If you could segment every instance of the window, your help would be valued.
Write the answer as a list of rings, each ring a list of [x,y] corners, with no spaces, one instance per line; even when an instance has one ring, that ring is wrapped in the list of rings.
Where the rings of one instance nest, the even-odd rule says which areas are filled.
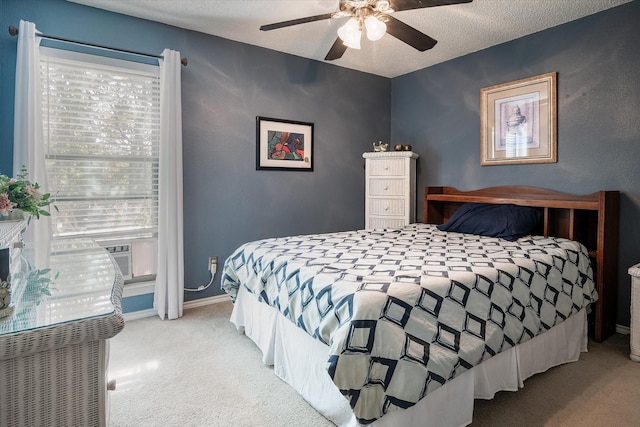
[[[157,238],[158,176],[160,97],[159,67],[155,66],[43,47],[41,51],[41,64],[43,123],[46,165],[49,191],[54,195],[58,212],[52,211],[53,236],[60,238],[88,236],[108,246],[135,243],[131,246],[149,248],[148,242]],[[132,253],[133,268],[135,272],[136,254]],[[147,253],[140,256],[146,259],[155,258]],[[146,268],[138,269],[146,274],[153,273]]]

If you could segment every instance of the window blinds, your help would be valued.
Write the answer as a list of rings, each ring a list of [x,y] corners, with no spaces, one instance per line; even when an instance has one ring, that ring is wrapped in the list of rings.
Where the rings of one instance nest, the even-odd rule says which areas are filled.
[[[58,212],[52,210],[53,234],[60,237],[87,236],[95,238],[130,238],[156,236],[157,230],[160,88],[158,67],[95,56],[43,48],[41,52],[41,67],[44,132],[48,189],[54,197]]]

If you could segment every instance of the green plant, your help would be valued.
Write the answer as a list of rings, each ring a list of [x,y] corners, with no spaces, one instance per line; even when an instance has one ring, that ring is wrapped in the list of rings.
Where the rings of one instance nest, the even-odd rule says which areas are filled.
[[[38,183],[31,183],[28,179],[28,173],[24,165],[16,178],[10,178],[5,175],[0,175],[0,215],[8,215],[11,210],[18,209],[38,219],[41,215],[46,216],[50,216],[49,208],[52,203],[50,193],[40,193],[40,187]],[[57,210],[56,206],[52,206]]]

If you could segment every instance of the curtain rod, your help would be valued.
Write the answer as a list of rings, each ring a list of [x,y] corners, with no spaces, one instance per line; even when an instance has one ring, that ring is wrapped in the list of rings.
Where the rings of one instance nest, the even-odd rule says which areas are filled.
[[[163,59],[163,56],[159,55],[145,53],[110,47],[74,40],[62,38],[60,37],[42,34],[35,34],[39,37],[62,42],[102,49],[125,53],[134,55],[154,58]],[[16,36],[19,32],[18,28],[10,24],[8,31],[11,36]],[[188,58],[182,58],[181,61],[182,65],[186,67],[188,64]]]

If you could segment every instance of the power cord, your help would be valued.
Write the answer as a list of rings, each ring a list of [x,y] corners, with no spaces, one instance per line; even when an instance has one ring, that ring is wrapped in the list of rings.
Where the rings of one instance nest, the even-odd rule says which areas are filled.
[[[210,259],[209,268],[209,269],[211,276],[209,283],[206,285],[201,285],[197,287],[199,288],[184,288],[185,291],[196,292],[202,291],[210,287],[214,280],[215,275],[217,270],[217,258],[213,263]]]

